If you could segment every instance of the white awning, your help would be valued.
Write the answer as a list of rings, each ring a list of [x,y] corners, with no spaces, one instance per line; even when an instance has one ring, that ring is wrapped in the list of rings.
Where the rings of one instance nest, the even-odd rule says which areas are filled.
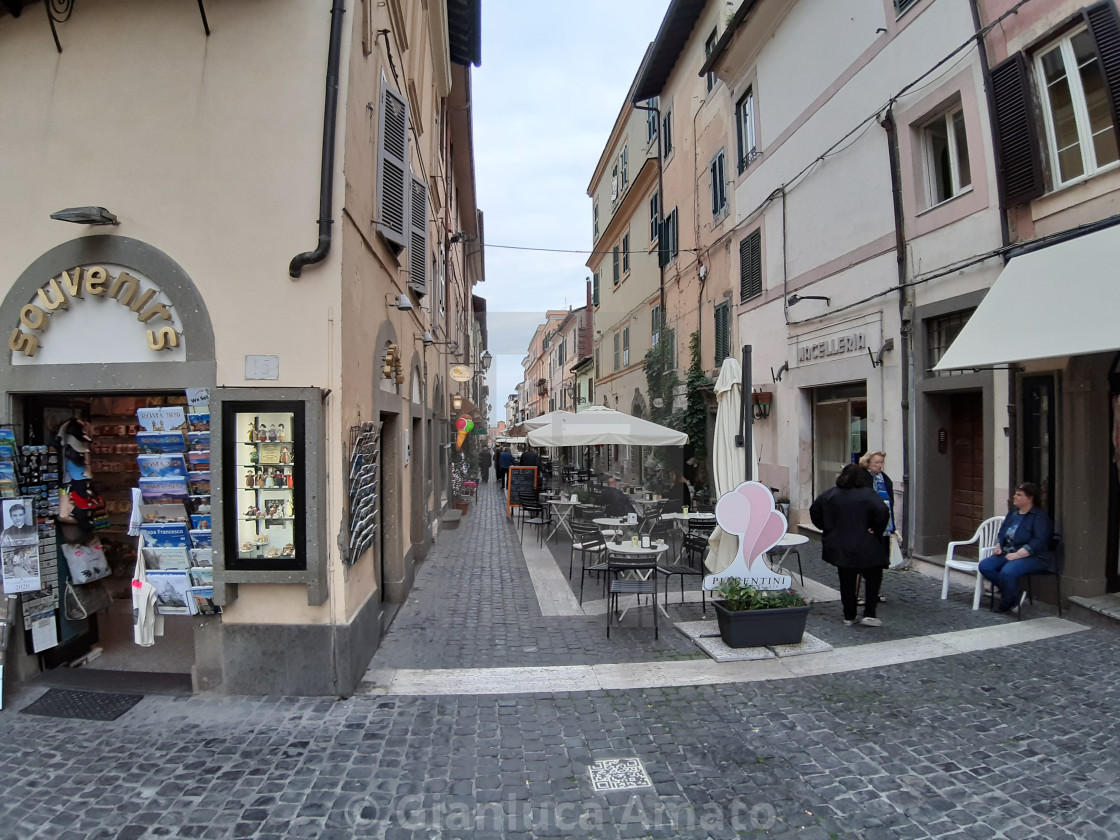
[[[1012,258],[934,370],[977,368],[1009,363],[1120,350],[1120,331],[1116,318],[1116,304],[1120,299],[1120,224],[1106,229]]]

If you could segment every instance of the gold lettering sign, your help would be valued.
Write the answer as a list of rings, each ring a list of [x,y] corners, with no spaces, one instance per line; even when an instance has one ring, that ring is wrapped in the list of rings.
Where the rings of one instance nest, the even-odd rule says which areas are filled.
[[[11,332],[8,344],[10,350],[34,358],[40,346],[40,334],[46,332],[51,323],[52,318],[70,309],[71,302],[83,300],[85,294],[111,298],[137,315],[137,320],[146,326],[150,322],[173,322],[173,316],[167,304],[152,301],[159,292],[157,288],[142,289],[140,279],[122,270],[114,279],[103,266],[73,268],[46,282],[37,291],[32,301],[20,309],[19,324]],[[153,351],[169,350],[180,347],[182,336],[174,327],[154,325],[145,331],[146,345]]]

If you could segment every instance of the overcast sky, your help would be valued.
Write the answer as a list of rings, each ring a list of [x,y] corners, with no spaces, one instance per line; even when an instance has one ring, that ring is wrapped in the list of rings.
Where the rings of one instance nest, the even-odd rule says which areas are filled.
[[[591,203],[586,193],[593,171],[648,44],[655,37],[669,0],[569,0],[561,4],[536,0],[486,0],[482,5],[482,65],[473,70],[473,119],[478,206],[485,213],[486,281],[474,290],[487,300],[489,344],[494,360],[489,378],[493,408],[491,423],[504,419],[504,403],[522,377],[521,363],[534,330],[546,310],[583,306],[588,270],[585,265],[591,245]],[[573,249],[584,253],[508,250],[497,245],[537,249]]]

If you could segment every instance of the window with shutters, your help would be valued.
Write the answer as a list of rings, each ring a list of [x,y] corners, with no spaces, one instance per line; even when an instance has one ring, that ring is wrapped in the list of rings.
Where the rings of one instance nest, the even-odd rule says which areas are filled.
[[[656,305],[651,308],[651,346],[656,346],[660,340],[661,324],[661,310],[660,306]]]
[[[756,140],[755,111],[753,92],[753,88],[748,88],[745,94],[740,99],[736,106],[737,151],[738,155],[738,171],[741,175],[751,164],[757,156]]]
[[[740,302],[744,302],[762,294],[761,247],[761,231],[757,229],[743,239],[740,243],[739,251],[740,261]]]
[[[918,0],[894,0],[894,3],[896,10],[900,15],[916,3]]]
[[[599,306],[600,272],[594,272],[593,276],[592,299],[593,306]]]
[[[613,336],[613,369],[617,371],[620,366],[620,334],[616,331]]]
[[[715,350],[714,361],[717,368],[722,364],[723,360],[730,355],[730,303],[724,302],[714,307],[715,323],[714,335],[715,341]]]
[[[1017,53],[991,69],[996,154],[1004,200],[1011,207],[1041,196],[1049,184],[1052,189],[1071,184],[1117,165],[1117,105],[1120,101],[1120,20],[1113,0],[1105,0],[1084,9],[1068,30],[1031,53]],[[1044,176],[1043,150],[1047,151]]]
[[[717,30],[713,29],[709,35],[705,43],[705,60],[712,54],[718,39]],[[706,89],[710,92],[714,88],[716,80],[714,73],[710,72],[706,74]]]
[[[623,366],[629,365],[630,339],[630,331],[628,326],[622,330],[622,360]]]
[[[612,203],[618,202],[619,194],[618,166],[617,164],[612,168],[611,185],[611,199]]]
[[[382,82],[377,144],[377,209],[376,230],[389,242],[401,248],[407,246],[409,235],[409,217],[408,213],[409,177],[407,133],[408,123],[408,107],[406,99],[391,89],[383,75]]]
[[[656,243],[659,238],[659,226],[660,222],[659,209],[659,194],[654,192],[649,201],[650,244]]]
[[[646,110],[647,128],[647,143],[652,144],[658,134],[658,110]],[[645,105],[652,109],[656,109],[659,104],[659,98],[655,97],[646,101]]]
[[[593,203],[593,242],[597,242],[599,235],[599,210],[597,201]]]
[[[620,249],[617,244],[612,250],[612,276],[614,285],[618,285],[620,281]]]
[[[674,207],[666,217],[664,223],[665,233],[665,237],[662,243],[662,247],[666,263],[670,262],[675,259],[678,253],[679,242],[678,213],[677,208]]]
[[[424,181],[412,176],[410,202],[409,265],[408,287],[416,294],[422,296],[428,294],[428,216],[427,209],[428,187]]]
[[[630,238],[629,231],[623,235],[621,247],[622,272],[624,276],[630,272]]]
[[[672,110],[670,109],[663,114],[662,119],[662,149],[663,157],[666,161],[670,156],[673,150],[672,127]]]
[[[1106,81],[1096,43],[1088,28],[1083,27],[1038,51],[1034,58],[1035,74],[1041,101],[1054,186],[1060,186],[1093,174],[1116,163],[1118,159],[1116,129]]]
[[[600,375],[600,351],[597,347],[594,352],[594,375],[597,379]]]
[[[971,187],[971,173],[963,109],[958,106],[941,114],[923,128],[922,133],[927,181],[927,196],[930,207],[964,193]]]
[[[710,165],[712,216],[717,217],[724,213],[727,209],[726,173],[725,160],[725,152],[722,148],[712,161]]]
[[[620,194],[625,192],[629,184],[628,175],[628,148],[624,146],[620,154],[619,162]]]

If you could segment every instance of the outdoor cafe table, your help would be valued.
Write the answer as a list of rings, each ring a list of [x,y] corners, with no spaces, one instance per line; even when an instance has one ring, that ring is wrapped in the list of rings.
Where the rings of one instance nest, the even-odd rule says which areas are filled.
[[[661,515],[660,519],[674,521],[676,525],[681,531],[686,532],[690,521],[707,522],[715,522],[715,513],[709,513],[691,512],[687,514],[683,513],[667,513]]]
[[[579,500],[574,501],[567,499],[559,498],[561,499],[549,499],[545,502],[553,507],[557,514],[557,522],[546,538],[550,540],[562,526],[570,537],[574,537],[569,522],[574,507],[580,504]]]
[[[609,554],[624,555],[637,559],[641,558],[645,559],[658,556],[668,550],[668,545],[663,542],[654,544],[648,548],[644,548],[640,545],[633,545],[632,540],[625,540],[620,543],[607,542],[606,547]],[[627,570],[633,579],[648,580],[655,570],[648,569],[646,570]],[[655,605],[668,617],[667,614],[655,595],[653,599]],[[628,608],[618,614],[618,620],[623,620]]]
[[[785,573],[785,560],[792,551],[809,542],[808,536],[801,534],[789,533],[787,532],[772,550],[785,549],[776,565],[772,566],[773,571],[777,573]],[[799,573],[801,577],[802,586],[804,584],[803,570],[801,570],[800,555],[798,551],[799,567]]]
[[[625,517],[600,517],[592,520],[593,523],[598,526],[605,536],[613,536],[616,529],[626,525],[627,521]]]

